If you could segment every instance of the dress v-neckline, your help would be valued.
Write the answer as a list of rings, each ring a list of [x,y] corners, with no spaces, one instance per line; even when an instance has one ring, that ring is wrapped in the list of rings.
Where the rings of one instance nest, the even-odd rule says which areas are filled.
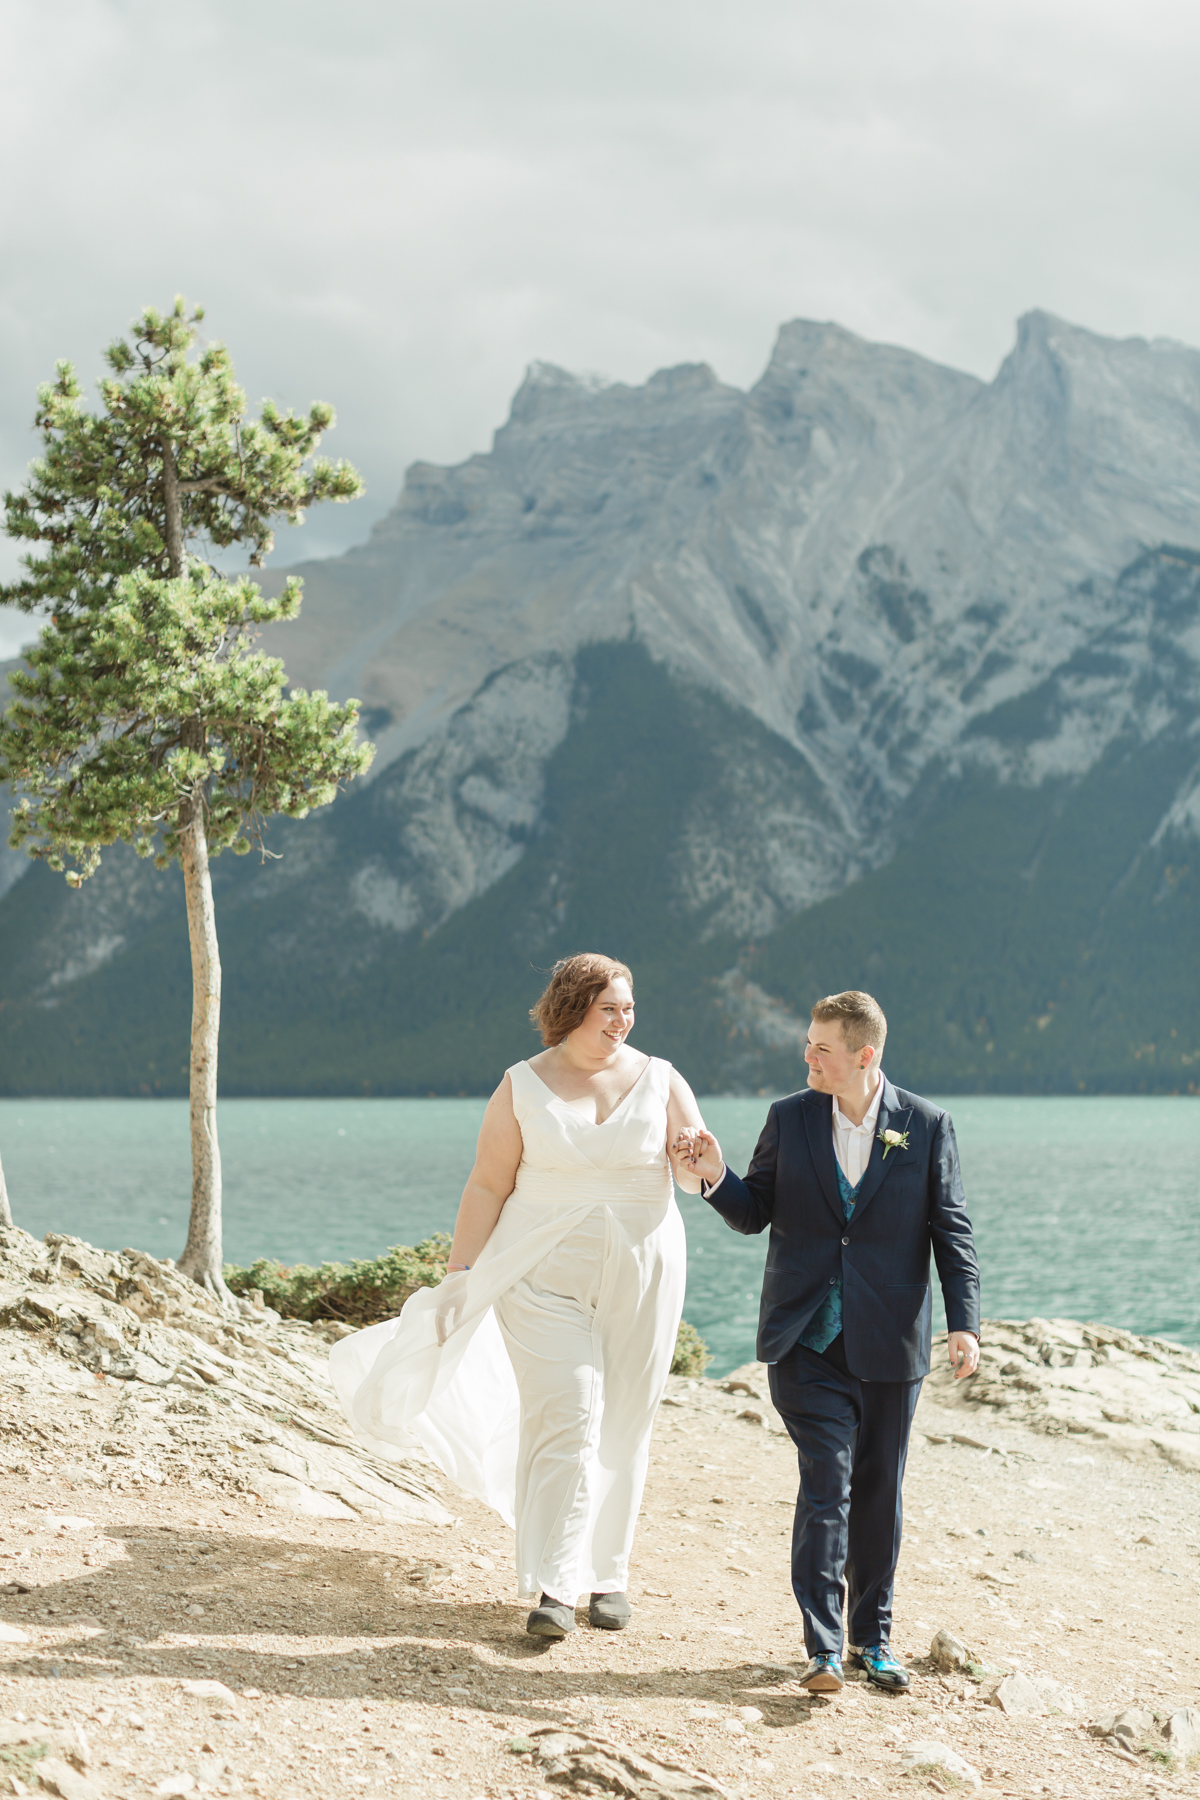
[[[580,1122],[589,1125],[594,1129],[601,1129],[614,1119],[630,1099],[652,1064],[653,1058],[647,1056],[645,1064],[634,1081],[614,1108],[603,1121],[583,1119],[571,1102],[556,1094],[542,1078],[527,1060],[525,1065],[552,1099],[576,1115]]]

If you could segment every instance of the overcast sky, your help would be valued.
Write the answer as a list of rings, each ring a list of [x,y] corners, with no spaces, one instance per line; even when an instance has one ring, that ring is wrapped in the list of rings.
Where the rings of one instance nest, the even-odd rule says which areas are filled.
[[[103,346],[145,302],[167,305],[177,290],[208,307],[206,328],[229,343],[251,399],[332,400],[341,423],[326,447],[357,462],[368,480],[366,500],[315,514],[285,555],[326,554],[360,538],[393,501],[410,460],[454,461],[487,446],[528,361],[539,358],[634,381],[671,362],[705,359],[729,382],[752,383],[784,318],[823,317],[990,377],[1011,344],[1016,316],[1038,305],[1104,333],[1200,339],[1200,6],[1189,0],[559,0],[18,0],[0,8],[0,219],[0,480],[18,483],[34,447],[29,428],[36,384],[65,355],[91,380]],[[0,614],[0,653],[10,652],[28,627]]]

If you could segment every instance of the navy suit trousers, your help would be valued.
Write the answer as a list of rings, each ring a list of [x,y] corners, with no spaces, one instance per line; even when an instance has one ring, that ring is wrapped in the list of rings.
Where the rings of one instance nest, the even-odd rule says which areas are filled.
[[[807,1654],[842,1653],[844,1604],[852,1646],[890,1642],[894,1583],[902,1530],[902,1484],[911,1427],[922,1382],[868,1382],[848,1372],[841,1334],[821,1353],[797,1344],[769,1369],[770,1394],[798,1451],[800,1482],[793,1529],[792,1574],[794,1592],[802,1614]]]

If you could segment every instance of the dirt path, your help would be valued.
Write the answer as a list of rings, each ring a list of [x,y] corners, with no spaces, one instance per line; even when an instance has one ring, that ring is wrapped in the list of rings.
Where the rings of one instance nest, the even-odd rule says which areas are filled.
[[[450,1520],[307,1516],[243,1490],[231,1414],[209,1419],[204,1455],[158,1480],[125,1474],[111,1434],[134,1384],[81,1368],[10,1320],[0,1331],[6,1431],[0,1487],[0,1790],[34,1790],[43,1765],[67,1800],[104,1795],[425,1793],[465,1800],[614,1785],[631,1794],[718,1792],[817,1800],[867,1791],[947,1791],[951,1776],[904,1772],[904,1746],[935,1739],[964,1757],[994,1793],[1068,1795],[1200,1791],[1200,1776],[1166,1755],[1156,1722],[1125,1756],[1084,1729],[1096,1717],[1136,1706],[1163,1719],[1200,1701],[1200,1639],[1194,1626],[1200,1577],[1200,1477],[1163,1459],[1130,1461],[1102,1439],[1040,1429],[930,1385],[917,1416],[894,1644],[915,1659],[912,1693],[892,1699],[854,1680],[838,1698],[809,1700],[794,1684],[803,1649],[787,1575],[795,1464],[755,1368],[742,1372],[747,1391],[675,1380],[659,1418],[632,1585],[635,1625],[623,1635],[580,1630],[546,1649],[526,1638],[512,1589],[510,1532],[489,1512],[436,1483]],[[963,1639],[992,1677],[938,1676],[926,1654],[940,1627]],[[1008,1714],[986,1698],[1000,1670],[1026,1673],[1045,1712]]]

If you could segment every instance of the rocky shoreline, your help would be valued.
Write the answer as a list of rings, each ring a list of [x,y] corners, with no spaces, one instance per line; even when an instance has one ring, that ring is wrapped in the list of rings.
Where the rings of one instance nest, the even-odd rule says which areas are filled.
[[[171,1265],[138,1251],[102,1252],[75,1238],[49,1233],[43,1244],[17,1229],[0,1232],[0,1340],[5,1344],[9,1417],[0,1415],[0,1439],[35,1439],[35,1459],[21,1458],[12,1472],[61,1471],[86,1485],[206,1484],[215,1491],[256,1496],[299,1512],[334,1518],[355,1516],[379,1522],[418,1518],[445,1523],[449,1518],[417,1457],[386,1462],[363,1451],[348,1430],[325,1373],[328,1344],[343,1329],[283,1320],[268,1307],[241,1299],[233,1317]],[[122,1394],[107,1439],[97,1448],[84,1430],[83,1461],[70,1461],[71,1430],[53,1402],[57,1391],[95,1391],[87,1376]]]
[[[924,1387],[910,1459],[895,1638],[914,1675],[911,1694],[895,1699],[852,1679],[842,1696],[812,1699],[795,1685],[803,1653],[787,1573],[795,1458],[755,1363],[720,1381],[672,1379],[659,1417],[631,1587],[635,1624],[623,1635],[581,1629],[548,1651],[525,1636],[511,1578],[511,1533],[419,1457],[389,1462],[365,1455],[348,1435],[324,1371],[331,1328],[288,1322],[248,1299],[227,1314],[165,1262],[13,1230],[0,1234],[0,1793],[51,1792],[66,1800],[249,1794],[264,1800],[409,1792],[447,1800],[526,1800],[560,1787],[587,1794],[798,1800],[921,1790],[1056,1796],[1200,1792],[1200,1655],[1193,1626],[1200,1574],[1200,1354],[1179,1345],[1067,1320],[990,1321],[980,1376],[956,1386],[939,1364]]]

